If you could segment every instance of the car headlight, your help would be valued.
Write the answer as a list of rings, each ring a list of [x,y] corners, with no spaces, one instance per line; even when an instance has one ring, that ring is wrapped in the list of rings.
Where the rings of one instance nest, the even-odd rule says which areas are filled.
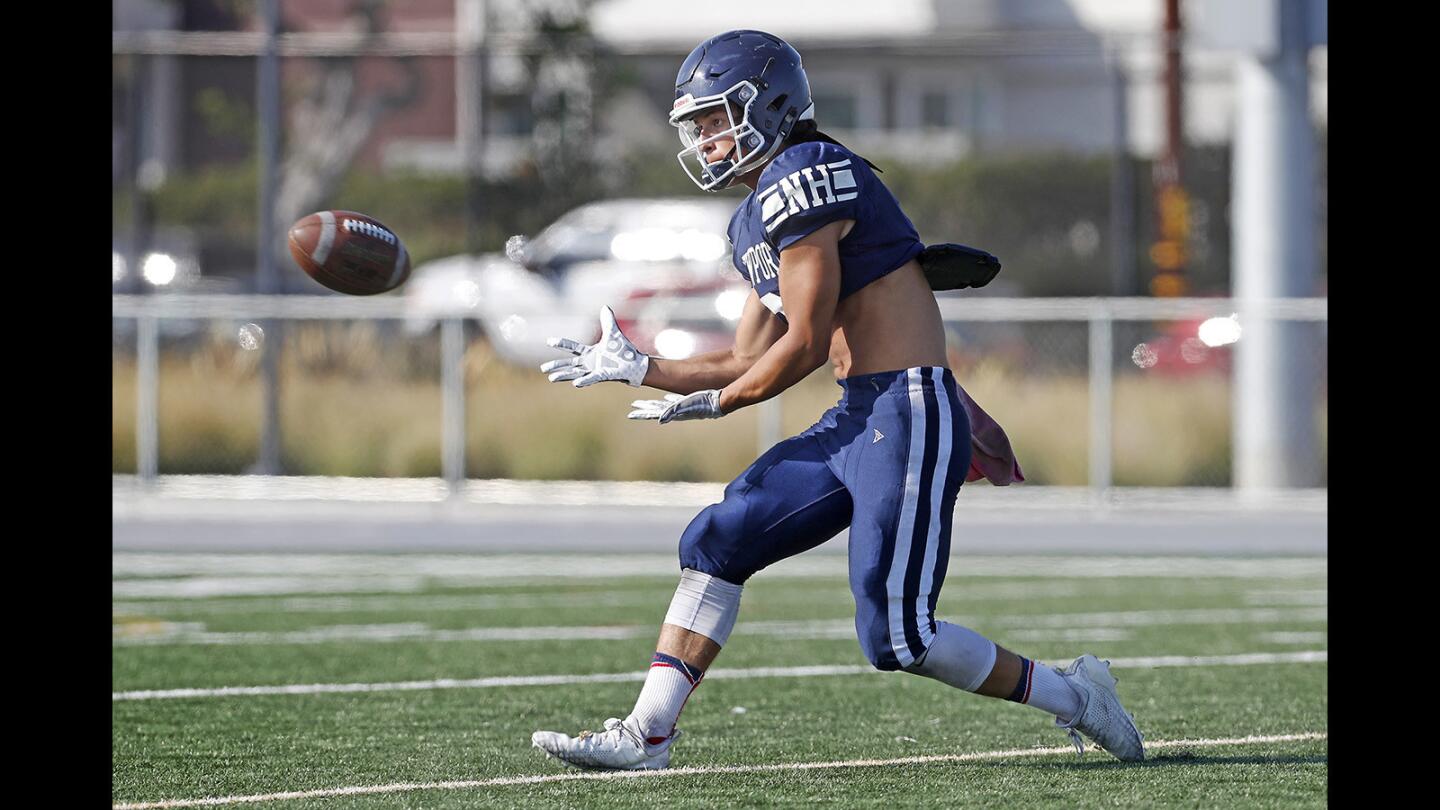
[[[727,243],[725,238],[715,234],[697,230],[687,230],[681,234],[682,244],[681,252],[684,258],[693,261],[716,261],[725,255],[727,251]]]
[[[162,253],[149,253],[143,258],[141,272],[146,281],[156,286],[166,286],[175,280],[178,269],[178,264],[172,256]]]
[[[1207,346],[1213,348],[1238,342],[1242,332],[1236,313],[1226,317],[1214,317],[1202,322],[1197,331],[1198,338]]]

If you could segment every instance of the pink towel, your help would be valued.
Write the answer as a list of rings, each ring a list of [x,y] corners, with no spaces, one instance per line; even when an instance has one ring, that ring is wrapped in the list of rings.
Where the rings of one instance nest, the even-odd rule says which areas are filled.
[[[966,479],[968,483],[986,477],[993,485],[1002,486],[1025,480],[1008,438],[1004,431],[968,394],[963,388],[957,385],[961,400],[970,419],[972,453],[970,469]]]

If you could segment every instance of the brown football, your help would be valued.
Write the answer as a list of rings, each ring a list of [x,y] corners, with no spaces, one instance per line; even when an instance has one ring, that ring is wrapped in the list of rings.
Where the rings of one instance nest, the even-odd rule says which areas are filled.
[[[322,285],[338,292],[353,295],[374,295],[392,290],[406,281],[412,271],[408,253],[398,236],[390,229],[372,217],[351,211],[333,210],[309,214],[290,227],[288,241],[290,252],[300,268]]]

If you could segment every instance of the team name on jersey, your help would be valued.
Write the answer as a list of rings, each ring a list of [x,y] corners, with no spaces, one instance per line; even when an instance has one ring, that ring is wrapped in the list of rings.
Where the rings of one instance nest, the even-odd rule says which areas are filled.
[[[840,201],[847,201],[858,197],[858,191],[843,191],[847,189],[855,189],[857,185],[850,167],[851,159],[802,168],[788,175],[760,192],[761,213],[766,232],[770,233],[794,213]]]
[[[778,263],[769,244],[764,242],[760,242],[750,247],[742,254],[741,258],[746,267],[752,286],[758,286],[762,281],[777,278],[779,269]]]

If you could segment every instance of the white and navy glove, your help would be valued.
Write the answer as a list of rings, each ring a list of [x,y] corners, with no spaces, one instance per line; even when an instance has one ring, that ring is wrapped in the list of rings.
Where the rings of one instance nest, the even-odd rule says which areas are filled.
[[[641,386],[648,370],[650,357],[638,350],[619,328],[612,309],[605,305],[600,311],[601,336],[596,344],[586,345],[570,339],[553,337],[546,340],[549,346],[571,352],[574,357],[550,361],[540,366],[539,371],[549,374],[550,382],[572,380],[577,388],[604,381],[623,380],[635,387]]]
[[[720,391],[716,389],[710,389],[695,392],[688,395],[667,394],[663,400],[637,400],[632,403],[633,409],[626,418],[640,420],[657,419],[662,425],[671,421],[720,418],[725,415],[720,409],[719,403]]]

